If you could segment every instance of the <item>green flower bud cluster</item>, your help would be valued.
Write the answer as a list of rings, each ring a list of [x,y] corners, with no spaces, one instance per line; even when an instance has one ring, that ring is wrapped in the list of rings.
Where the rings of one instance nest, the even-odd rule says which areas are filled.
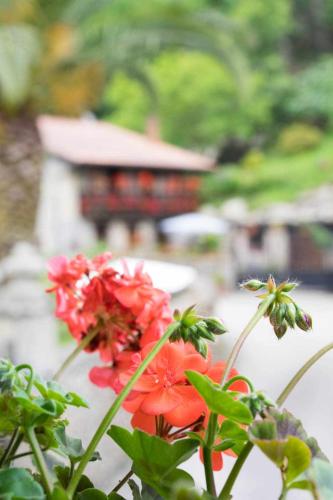
[[[248,406],[254,418],[258,415],[264,417],[267,409],[271,408],[276,406],[274,402],[263,393],[260,391],[256,391],[249,394],[242,396],[239,400]]]
[[[265,299],[270,295],[274,294],[274,299],[265,314],[269,319],[274,329],[275,334],[279,339],[283,337],[289,328],[294,329],[296,326],[305,332],[312,328],[312,320],[311,316],[299,307],[291,297],[289,293],[295,289],[298,285],[298,283],[294,282],[285,281],[278,285],[276,283],[273,276],[269,276],[267,282],[263,282],[259,280],[254,279],[244,282],[241,286],[246,289],[252,291],[257,291],[261,290],[265,293],[258,298]]]
[[[213,317],[204,317],[197,314],[195,310],[195,306],[191,306],[182,313],[177,310],[175,311],[174,316],[175,320],[179,322],[179,326],[173,333],[170,338],[170,342],[174,342],[180,340],[191,343],[200,354],[206,358],[208,350],[207,345],[207,340],[215,342],[215,335],[224,334],[227,330],[225,326],[220,319]]]

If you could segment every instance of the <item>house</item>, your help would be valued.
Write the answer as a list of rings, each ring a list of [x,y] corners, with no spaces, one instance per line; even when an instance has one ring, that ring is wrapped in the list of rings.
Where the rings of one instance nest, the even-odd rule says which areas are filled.
[[[214,161],[207,157],[114,125],[93,119],[77,119],[47,116],[40,116],[37,125],[46,155],[41,188],[41,194],[37,228],[38,237],[42,249],[47,252],[63,251],[90,246],[98,239],[107,239],[112,246],[116,245],[121,252],[136,238],[141,237],[148,242],[156,239],[158,222],[164,217],[194,211],[198,206],[198,192],[202,175],[213,168]]]
[[[232,227],[229,237],[229,253],[232,259],[237,281],[250,276],[264,276],[271,272],[281,279],[290,277],[300,280],[305,284],[333,289],[333,185],[325,185],[315,190],[304,194],[292,203],[276,203],[262,209],[250,212],[241,202],[232,201],[225,204],[223,211],[223,215],[230,223]]]

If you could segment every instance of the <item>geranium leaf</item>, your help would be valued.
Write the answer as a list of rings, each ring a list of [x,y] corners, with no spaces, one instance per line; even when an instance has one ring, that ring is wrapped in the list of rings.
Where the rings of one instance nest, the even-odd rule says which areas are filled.
[[[76,438],[69,437],[66,433],[65,427],[62,426],[55,429],[54,434],[60,450],[67,456],[72,459],[75,460],[81,457],[84,453],[84,449],[82,445],[82,441],[80,439]]]
[[[107,495],[103,492],[94,488],[89,488],[77,494],[76,497],[77,500],[106,500],[108,499]]]
[[[32,476],[27,470],[20,468],[12,468],[10,469],[0,470],[0,496],[4,498],[8,495],[8,498],[15,498],[15,500],[23,500],[28,499],[35,500],[44,499],[45,495],[40,484],[36,482]]]
[[[221,387],[213,382],[206,376],[194,371],[186,371],[186,375],[188,379],[205,401],[210,410],[215,413],[222,415],[232,420],[240,423],[249,424],[252,422],[253,418],[249,409],[246,405],[232,397],[227,391],[223,391]]]
[[[136,475],[140,477],[142,481],[152,487],[163,497],[168,497],[170,493],[170,488],[175,481],[182,480],[191,480],[190,476],[183,471],[176,469],[177,466],[188,459],[196,450],[198,446],[198,440],[184,439],[171,444],[156,436],[152,436],[137,429],[132,433],[118,426],[112,426],[108,432],[108,434],[125,452],[133,461],[133,469]]]
[[[71,468],[58,465],[54,469],[54,471],[59,482],[62,487],[66,489],[68,485],[70,477],[70,469]],[[90,479],[85,475],[82,475],[80,479],[79,483],[76,489],[77,493],[85,490],[90,488],[94,488],[94,486]]]
[[[87,402],[77,394],[73,392],[67,392],[63,389],[61,385],[54,381],[46,381],[40,376],[36,375],[34,379],[34,384],[44,399],[52,399],[60,402],[66,404],[79,407],[84,407],[88,408]]]
[[[283,471],[287,485],[289,485],[303,472],[310,467],[312,458],[325,456],[321,451],[315,439],[308,437],[300,421],[291,414],[285,410],[282,412],[276,409],[269,410],[268,417],[262,421],[257,421],[253,423],[249,429],[249,436],[251,441],[255,444]]]
[[[66,492],[62,487],[58,486],[56,486],[53,491],[51,496],[51,500],[69,500],[69,498]]]

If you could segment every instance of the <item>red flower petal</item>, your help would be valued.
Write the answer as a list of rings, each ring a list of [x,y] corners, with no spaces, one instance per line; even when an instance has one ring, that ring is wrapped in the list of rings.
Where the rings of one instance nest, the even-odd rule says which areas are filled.
[[[141,410],[145,413],[152,415],[160,415],[169,412],[175,408],[180,404],[182,400],[180,395],[175,391],[173,387],[168,388],[161,388],[145,396],[141,406]]]
[[[189,425],[197,420],[201,415],[204,411],[206,406],[202,398],[198,394],[196,390],[191,386],[175,386],[174,389],[177,393],[181,399],[178,405],[172,410],[164,414],[165,419],[172,425],[176,427],[183,427]]]
[[[155,417],[150,415],[148,415],[139,410],[133,416],[131,420],[131,424],[133,428],[137,428],[154,435],[156,432]]]

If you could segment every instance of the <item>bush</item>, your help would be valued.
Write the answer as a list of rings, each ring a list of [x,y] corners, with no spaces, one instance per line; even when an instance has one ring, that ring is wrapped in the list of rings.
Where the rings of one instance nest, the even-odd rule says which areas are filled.
[[[263,152],[262,152],[258,149],[252,149],[243,157],[242,162],[242,164],[245,168],[254,169],[261,165],[265,160],[265,156]]]
[[[333,118],[333,57],[329,56],[325,56],[300,73],[295,75],[292,94],[286,105],[286,110],[295,120],[309,120],[324,123],[332,124]]]
[[[277,147],[280,152],[284,154],[296,154],[306,150],[312,149],[319,145],[322,139],[322,132],[316,127],[311,125],[299,123],[295,123],[283,129],[278,139]]]

